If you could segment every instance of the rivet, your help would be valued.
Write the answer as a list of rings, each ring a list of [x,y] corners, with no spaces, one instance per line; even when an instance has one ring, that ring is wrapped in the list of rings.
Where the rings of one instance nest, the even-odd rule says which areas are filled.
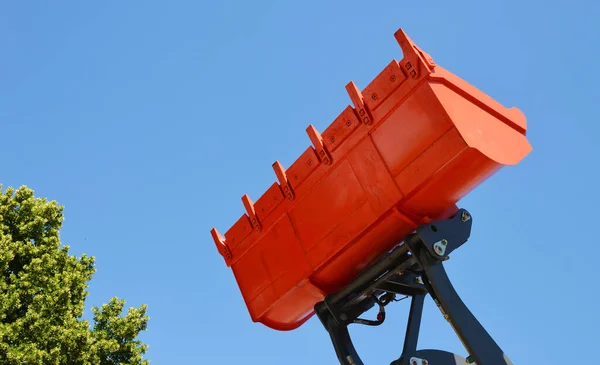
[[[471,216],[470,215],[467,211],[463,211],[461,217],[461,221],[464,222],[469,221],[467,220],[471,219]]]

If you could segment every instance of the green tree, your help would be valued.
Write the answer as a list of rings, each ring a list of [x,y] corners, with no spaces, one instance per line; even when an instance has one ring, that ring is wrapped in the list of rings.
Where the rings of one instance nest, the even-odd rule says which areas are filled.
[[[8,188],[3,192],[0,184],[0,365],[77,365],[84,364],[113,365],[129,364],[136,365],[147,365],[150,361],[142,359],[148,346],[135,338],[147,327],[146,305],[131,309],[123,316],[124,301],[114,298],[99,308],[92,308],[94,325],[82,319],[84,312],[84,302],[87,296],[87,283],[95,273],[94,257],[85,255],[78,258],[69,254],[69,247],[60,243],[59,232],[63,219],[63,207],[56,202],[34,197],[34,191],[24,186],[18,189]]]

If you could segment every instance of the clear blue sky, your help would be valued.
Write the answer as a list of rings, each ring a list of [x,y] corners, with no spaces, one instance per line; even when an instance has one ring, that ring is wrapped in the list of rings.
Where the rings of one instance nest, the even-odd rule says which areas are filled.
[[[102,304],[115,295],[127,300],[127,305],[149,304],[149,329],[141,338],[151,346],[147,355],[153,364],[333,364],[337,361],[326,333],[315,317],[297,331],[282,333],[251,322],[232,274],[216,251],[208,230],[214,226],[224,232],[244,211],[240,198],[245,192],[255,199],[276,179],[270,165],[278,158],[286,168],[310,143],[304,131],[310,122],[322,131],[349,102],[344,86],[352,79],[362,88],[393,58],[402,57],[392,34],[401,27],[442,65],[506,105],[516,105],[527,115],[533,151],[520,165],[502,170],[459,204],[474,213],[475,223],[471,240],[446,265],[460,295],[516,364],[562,364],[568,360],[596,363],[600,324],[597,308],[599,242],[596,228],[599,178],[598,59],[600,4],[596,1],[399,1],[360,2],[356,1],[147,1],[3,1],[0,5],[0,120],[2,124],[0,182],[5,186],[29,185],[37,195],[55,199],[66,207],[62,240],[78,255],[85,252],[98,258],[86,308]],[[389,309],[389,319],[382,328],[353,328],[357,346],[367,364],[386,364],[400,354],[408,302]],[[461,343],[428,299],[419,347],[444,349],[464,354]]]

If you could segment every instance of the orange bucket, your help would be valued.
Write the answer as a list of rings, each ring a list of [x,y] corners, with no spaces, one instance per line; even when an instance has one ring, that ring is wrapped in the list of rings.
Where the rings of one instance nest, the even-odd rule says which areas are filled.
[[[455,75],[435,64],[431,57],[416,46],[400,29],[395,35],[405,57],[399,62],[394,60],[361,92],[352,81],[346,88],[354,106],[347,106],[321,135],[312,125],[306,129],[312,144],[286,171],[277,161],[273,166],[277,180],[254,204],[246,194],[242,199],[247,212],[222,236],[213,228],[211,233],[218,250],[234,274],[252,319],[276,330],[291,330],[300,326],[314,314],[313,306],[328,294],[339,290],[378,257],[396,245],[419,224],[455,212],[455,203],[505,165],[514,165],[523,159],[532,149],[526,137],[526,118],[518,109],[505,107]]]

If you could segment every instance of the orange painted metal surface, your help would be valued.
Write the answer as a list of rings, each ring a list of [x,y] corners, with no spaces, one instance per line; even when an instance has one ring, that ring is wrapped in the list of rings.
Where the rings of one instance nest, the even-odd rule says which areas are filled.
[[[327,129],[320,134],[312,125],[306,129],[312,145],[286,170],[277,161],[273,166],[277,180],[255,203],[245,194],[242,200],[247,212],[223,236],[214,228],[211,233],[218,250],[234,274],[252,319],[276,330],[291,330],[300,326],[313,315],[313,306],[327,294],[339,290],[379,256],[395,246],[420,223],[446,215],[456,210],[455,203],[503,166],[516,164],[532,150],[526,136],[526,118],[518,109],[505,107],[455,75],[434,63],[433,59],[414,44],[400,29],[395,35],[404,53],[401,61],[394,60],[361,92],[352,81],[346,88],[353,105],[346,107]]]

